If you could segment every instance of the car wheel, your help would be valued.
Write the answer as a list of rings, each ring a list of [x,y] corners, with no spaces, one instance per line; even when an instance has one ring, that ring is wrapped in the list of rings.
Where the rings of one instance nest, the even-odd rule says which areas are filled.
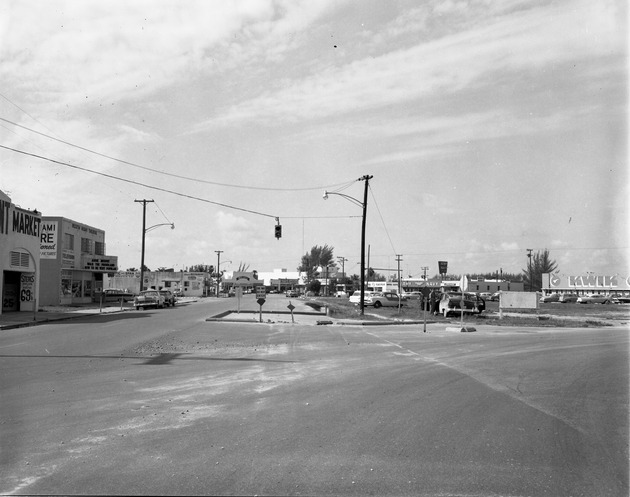
[[[375,309],[376,308],[380,308],[382,304],[381,303],[380,301],[376,301],[374,304]]]
[[[135,309],[140,310],[144,310],[144,307],[143,306],[139,306]]]

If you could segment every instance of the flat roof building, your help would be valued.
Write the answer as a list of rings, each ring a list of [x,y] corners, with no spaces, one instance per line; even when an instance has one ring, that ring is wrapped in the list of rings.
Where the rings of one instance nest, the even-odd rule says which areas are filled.
[[[40,282],[40,238],[42,218],[40,213],[36,210],[29,210],[16,206],[4,192],[0,191],[0,286],[2,301],[0,308],[0,313],[16,311],[36,311]]]
[[[41,267],[40,306],[53,305],[66,305],[92,302],[95,295],[101,292],[103,285],[103,274],[108,273],[115,273],[118,268],[117,256],[106,255],[105,234],[103,230],[63,217],[42,217],[41,242]]]

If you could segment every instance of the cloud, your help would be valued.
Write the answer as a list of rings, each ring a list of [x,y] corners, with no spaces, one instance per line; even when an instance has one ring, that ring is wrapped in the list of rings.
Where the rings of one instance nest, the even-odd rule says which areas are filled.
[[[604,7],[599,8],[580,3],[579,9],[548,7],[534,8],[472,26],[462,32],[450,33],[440,38],[382,54],[353,61],[340,67],[327,67],[308,77],[284,82],[282,87],[263,92],[259,96],[226,108],[217,116],[198,125],[195,129],[199,131],[215,126],[228,126],[251,120],[269,124],[314,119],[394,105],[437,94],[454,93],[493,80],[498,75],[523,71],[536,71],[545,66],[596,59],[619,52],[622,46],[620,33],[615,30],[609,31],[611,12]]]
[[[117,127],[125,137],[124,141],[128,140],[134,142],[148,143],[152,143],[160,141],[160,137],[154,133],[150,133],[128,125],[122,124]]]
[[[263,15],[270,10],[271,1],[219,2],[191,1],[184,4],[157,1],[131,2],[115,1],[104,4],[96,2],[76,2],[71,0],[52,4],[35,2],[17,2],[4,9],[3,43],[0,49],[4,69],[0,69],[1,78],[31,91],[30,100],[45,105],[49,102],[57,106],[61,103],[76,104],[83,99],[102,99],[106,100],[133,99],[169,85],[181,78],[184,70],[193,65],[198,65],[208,49],[231,34],[253,17]],[[31,15],[36,9],[39,15]],[[55,97],[51,102],[51,91]]]

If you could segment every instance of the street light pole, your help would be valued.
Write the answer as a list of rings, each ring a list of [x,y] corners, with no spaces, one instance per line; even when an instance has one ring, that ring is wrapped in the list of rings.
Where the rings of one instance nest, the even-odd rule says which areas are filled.
[[[329,195],[337,195],[345,198],[362,207],[362,222],[361,245],[361,284],[360,307],[360,314],[364,315],[365,299],[365,242],[366,224],[367,204],[367,200],[369,184],[369,180],[374,177],[371,175],[364,175],[356,181],[365,181],[364,196],[363,202],[360,201],[350,196],[335,192],[328,192],[327,190],[322,198],[327,199]]]
[[[219,297],[220,279],[220,268],[219,270],[220,262],[220,254],[224,251],[218,250],[214,252],[217,253],[217,271],[216,269],[217,275],[216,295],[217,299]]]

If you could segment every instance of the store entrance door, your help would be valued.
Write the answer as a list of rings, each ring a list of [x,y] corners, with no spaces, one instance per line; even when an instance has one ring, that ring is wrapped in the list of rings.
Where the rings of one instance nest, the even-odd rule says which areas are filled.
[[[20,298],[19,300],[20,282],[20,273],[12,271],[4,271],[4,285],[2,289],[2,312],[19,311],[19,306]]]

